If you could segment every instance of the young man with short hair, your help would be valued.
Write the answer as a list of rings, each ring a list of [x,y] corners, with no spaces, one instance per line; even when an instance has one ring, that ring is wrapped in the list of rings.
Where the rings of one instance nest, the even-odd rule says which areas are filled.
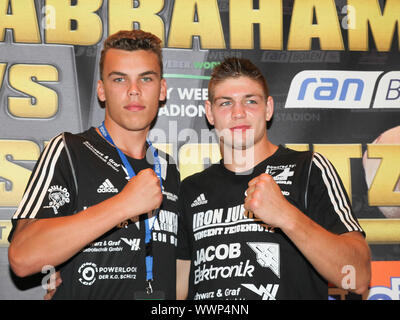
[[[99,100],[105,103],[105,119],[102,125],[79,134],[63,133],[52,139],[41,155],[32,174],[21,202],[13,218],[14,228],[9,251],[10,266],[18,276],[27,276],[41,271],[44,265],[61,266],[62,283],[57,289],[53,299],[140,299],[175,298],[175,250],[177,222],[176,200],[162,196],[164,192],[177,195],[180,178],[176,166],[168,156],[155,149],[147,139],[147,135],[157,114],[160,103],[166,99],[166,83],[162,76],[161,42],[155,35],[139,30],[117,32],[107,38],[101,55],[100,70],[101,78],[98,82],[97,91]],[[161,219],[169,223],[159,223]]]
[[[370,253],[361,228],[352,212],[349,199],[335,170],[327,159],[319,153],[294,151],[274,144],[268,139],[266,124],[273,116],[273,99],[269,94],[266,82],[259,69],[247,59],[229,58],[214,69],[209,85],[209,99],[206,103],[206,117],[215,128],[220,142],[222,160],[202,172],[186,178],[181,184],[180,201],[180,218],[178,236],[178,280],[177,295],[179,299],[327,299],[329,282],[339,287],[348,286],[343,281],[349,270],[353,271],[349,287],[358,294],[367,290],[370,278]]]

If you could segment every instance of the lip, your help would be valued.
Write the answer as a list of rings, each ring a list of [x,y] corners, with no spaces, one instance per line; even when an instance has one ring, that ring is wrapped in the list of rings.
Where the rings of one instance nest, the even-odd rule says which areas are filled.
[[[252,127],[248,125],[236,125],[238,126],[231,127],[230,130],[233,131],[245,131],[250,129]]]
[[[124,109],[129,110],[127,111],[137,112],[145,109],[145,106],[138,104],[132,103],[134,104],[131,104],[124,106]]]

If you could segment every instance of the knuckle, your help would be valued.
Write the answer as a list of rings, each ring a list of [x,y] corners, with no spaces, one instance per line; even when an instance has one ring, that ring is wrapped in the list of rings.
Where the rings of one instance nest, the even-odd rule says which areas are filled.
[[[160,205],[161,204],[163,200],[163,195],[162,197],[161,191],[157,196],[157,201]]]
[[[265,173],[264,175],[264,179],[267,181],[272,181],[273,179],[274,178],[270,175]]]

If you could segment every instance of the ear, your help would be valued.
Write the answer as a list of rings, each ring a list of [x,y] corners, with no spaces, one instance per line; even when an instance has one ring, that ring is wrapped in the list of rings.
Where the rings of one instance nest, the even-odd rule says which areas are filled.
[[[214,118],[212,112],[212,106],[210,101],[206,99],[205,104],[206,117],[208,121],[211,125],[214,125]]]
[[[99,100],[103,102],[106,101],[105,91],[104,88],[104,84],[102,80],[98,80],[97,85],[97,93]]]
[[[159,101],[165,101],[167,97],[167,86],[166,81],[163,77],[161,80],[161,84],[160,91]]]
[[[273,115],[274,111],[274,102],[272,97],[270,96],[269,95],[267,99],[266,110],[266,121],[270,121]]]

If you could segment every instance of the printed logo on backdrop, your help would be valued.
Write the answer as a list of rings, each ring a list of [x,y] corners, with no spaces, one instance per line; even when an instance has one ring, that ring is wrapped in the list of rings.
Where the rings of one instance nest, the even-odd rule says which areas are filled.
[[[66,188],[61,186],[55,185],[56,186],[52,186],[48,189],[49,195],[48,197],[50,201],[48,206],[44,206],[43,208],[52,208],[56,216],[58,213],[58,209],[66,204],[70,202],[70,195],[67,189]]]
[[[400,108],[400,71],[391,71],[386,73],[380,78],[374,101],[373,108]]]
[[[388,286],[375,286],[370,289],[369,293],[368,300],[400,300],[400,277],[394,277],[390,279],[390,285]]]
[[[368,300],[400,300],[400,261],[372,261],[371,266],[372,275],[370,285],[370,289],[368,295]]]
[[[319,108],[336,109],[369,109],[376,82],[378,78],[382,73],[381,71],[343,71],[321,70],[306,70],[298,73],[293,79],[290,86],[286,102],[285,108]]]

